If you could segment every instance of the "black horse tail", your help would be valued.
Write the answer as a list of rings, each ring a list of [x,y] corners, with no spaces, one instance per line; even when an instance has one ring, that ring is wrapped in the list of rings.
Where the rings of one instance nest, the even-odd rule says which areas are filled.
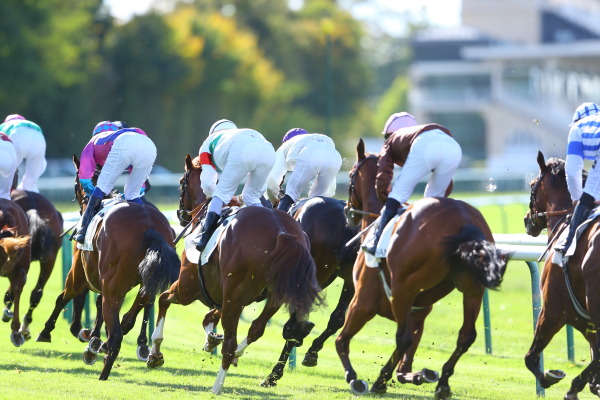
[[[312,310],[313,306],[322,304],[323,300],[320,294],[321,289],[316,278],[316,266],[308,248],[294,236],[288,233],[282,232],[277,235],[276,247],[272,253],[272,265],[267,280],[271,290],[270,299],[279,305],[287,303],[291,313],[295,312],[299,321]]]
[[[145,256],[139,265],[138,270],[142,279],[142,283],[141,294],[153,296],[165,290],[174,282],[178,279],[180,266],[180,260],[174,248],[169,245],[161,233],[154,230],[149,230],[144,233],[143,240],[143,246],[146,250]]]
[[[38,260],[43,257],[44,252],[48,249],[52,247],[53,234],[48,224],[40,215],[37,210],[31,209],[26,212],[28,221],[31,239],[31,250],[32,260]]]
[[[494,243],[486,240],[481,230],[476,225],[468,224],[461,228],[460,232],[455,236],[450,236],[445,238],[446,250],[446,257],[453,268],[465,268],[481,283],[487,288],[496,289],[500,286],[504,275],[509,257],[497,249]]]

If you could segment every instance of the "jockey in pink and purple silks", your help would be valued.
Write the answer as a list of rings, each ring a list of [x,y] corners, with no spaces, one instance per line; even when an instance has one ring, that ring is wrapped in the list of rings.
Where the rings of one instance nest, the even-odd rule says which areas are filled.
[[[83,243],[87,226],[99,208],[101,201],[113,188],[116,181],[129,166],[131,170],[124,187],[124,196],[125,200],[142,204],[141,195],[141,190],[152,169],[157,153],[156,146],[143,130],[138,128],[123,128],[124,124],[117,122],[104,121],[96,125],[91,139],[82,151],[78,176],[81,184],[85,191],[90,197],[87,207],[82,217],[81,228],[74,237],[77,242]],[[98,163],[102,168],[95,188],[91,180]]]

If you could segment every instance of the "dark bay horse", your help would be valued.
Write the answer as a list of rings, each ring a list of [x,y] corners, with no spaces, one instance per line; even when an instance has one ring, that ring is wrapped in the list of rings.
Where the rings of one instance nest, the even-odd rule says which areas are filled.
[[[31,258],[31,250],[29,230],[27,216],[20,206],[10,200],[4,199],[0,199],[0,276],[8,277],[10,284],[9,290],[11,302],[14,302],[14,311],[12,315],[11,330],[10,338],[13,345],[18,347],[22,345],[29,334],[26,322],[21,326],[20,315],[20,299],[30,266]]]
[[[178,277],[180,261],[173,244],[174,232],[165,216],[156,208],[129,202],[119,202],[108,211],[94,233],[93,250],[80,250],[74,254],[72,267],[65,282],[65,288],[56,301],[55,308],[39,336],[37,341],[50,341],[50,334],[61,311],[68,302],[87,288],[101,294],[102,312],[98,317],[104,320],[108,334],[107,353],[99,380],[106,380],[119,353],[123,335],[133,328],[136,317],[140,310],[153,300],[157,293],[170,285]],[[122,323],[119,318],[119,312],[126,295],[136,285],[140,285],[139,291],[129,312],[124,315]],[[86,205],[83,189],[76,177],[76,196],[82,208]],[[77,157],[73,158],[78,170],[79,165]]]
[[[21,332],[26,340],[31,338],[29,327],[32,321],[33,310],[37,307],[42,297],[44,288],[53,270],[57,255],[62,243],[61,238],[63,227],[63,219],[61,214],[48,199],[38,193],[20,190],[11,190],[11,199],[21,207],[27,216],[31,241],[31,261],[39,261],[40,267],[40,273],[36,284],[30,296],[30,306],[24,318]],[[11,307],[14,301],[14,297],[10,288],[4,296],[5,309],[3,315],[3,321],[8,322],[12,317]]]
[[[305,354],[302,364],[309,367],[316,366],[318,361],[318,353],[323,347],[325,341],[339,330],[343,325],[347,308],[354,293],[354,286],[352,278],[352,269],[359,249],[360,241],[356,240],[348,246],[347,244],[358,232],[358,228],[348,225],[344,213],[345,201],[324,197],[315,197],[303,201],[297,209],[292,209],[295,219],[300,223],[310,242],[310,252],[315,262],[317,273],[317,280],[323,289],[327,287],[339,276],[343,281],[343,286],[336,306],[331,315],[326,328],[314,341]],[[277,382],[283,375],[285,365],[292,347],[298,343],[293,340],[287,340],[278,362],[269,376],[261,385],[266,386],[275,386]]]
[[[202,322],[209,338],[204,350],[211,351],[220,342],[211,331],[221,319],[223,330],[222,362],[212,392],[218,395],[221,391],[230,365],[235,365],[247,346],[259,339],[263,334],[268,321],[283,304],[287,304],[292,316],[284,328],[284,338],[289,339],[288,335],[295,336],[313,326],[301,320],[320,299],[315,265],[309,251],[309,242],[299,223],[287,213],[263,207],[244,207],[239,210],[233,220],[225,228],[219,239],[217,247],[207,263],[200,267],[195,263],[188,260],[184,250],[179,280],[160,296],[156,328],[152,336],[152,347],[148,362],[148,368],[155,368],[165,364],[160,350],[163,334],[166,313],[171,303],[186,305],[199,300],[211,309]],[[197,206],[205,197],[200,188],[201,167],[197,159],[186,156],[186,170],[181,180],[181,203],[180,216],[190,215],[193,224],[198,217]],[[238,345],[237,332],[239,320],[244,306],[268,298],[262,312],[252,323],[247,336]]]
[[[576,377],[572,380],[571,386],[564,399],[573,400],[578,398],[577,394],[589,383],[592,393],[599,394],[600,350],[600,338],[597,332],[600,322],[600,258],[600,222],[597,217],[578,238],[574,255],[570,257],[565,270],[552,262],[554,250],[552,244],[541,275],[542,306],[538,319],[532,344],[525,358],[526,367],[536,376],[542,387],[547,388],[564,378],[565,374],[559,370],[550,370],[545,372],[540,369],[540,355],[555,335],[564,325],[569,324],[582,333],[590,344],[592,359],[589,365]],[[539,151],[537,161],[540,169],[539,174],[531,183],[531,194],[529,208],[524,220],[528,235],[538,236],[543,229],[547,227],[550,244],[554,242],[565,227],[565,215],[572,211],[573,205],[567,186],[564,160],[554,158],[545,161],[543,154]],[[569,295],[569,282],[574,298]]]
[[[485,288],[495,288],[500,285],[508,259],[496,249],[490,229],[479,211],[465,202],[448,198],[426,198],[414,202],[402,216],[396,225],[388,250],[386,260],[381,260],[379,268],[366,267],[364,254],[359,254],[354,270],[355,294],[350,304],[345,324],[336,341],[336,348],[352,390],[357,393],[365,393],[368,389],[367,382],[359,380],[349,358],[349,345],[352,338],[371,319],[378,314],[393,320],[397,323],[395,338],[395,349],[370,390],[376,393],[384,393],[395,369],[415,343],[412,315],[413,307],[429,307],[457,287],[463,294],[463,324],[460,330],[456,349],[444,366],[436,390],[436,399],[448,399],[451,395],[449,379],[460,356],[466,352],[476,337],[475,323],[480,309]],[[365,204],[374,194],[375,168],[364,168],[354,179],[350,204],[354,196],[361,198],[360,204]],[[390,292],[389,298],[382,289],[380,274],[384,276]],[[405,376],[399,373],[398,380],[405,380]]]

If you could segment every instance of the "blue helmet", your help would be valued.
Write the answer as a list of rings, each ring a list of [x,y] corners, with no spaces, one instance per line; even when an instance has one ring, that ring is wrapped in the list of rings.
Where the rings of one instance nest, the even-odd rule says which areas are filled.
[[[305,129],[299,128],[294,128],[287,131],[282,140],[282,143],[284,143],[288,140],[296,136],[304,134],[308,134],[308,133]]]
[[[115,131],[120,129],[124,127],[122,122],[120,121],[113,122],[109,121],[102,121],[97,124],[96,125],[92,133],[92,137],[99,133],[107,131]]]
[[[585,102],[580,105],[575,111],[572,118],[572,125],[581,119],[590,116],[595,115],[600,113],[600,107],[596,104],[592,102]]]

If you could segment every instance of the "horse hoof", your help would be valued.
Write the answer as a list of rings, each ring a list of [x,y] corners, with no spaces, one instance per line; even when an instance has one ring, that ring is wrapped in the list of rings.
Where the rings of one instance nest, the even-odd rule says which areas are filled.
[[[164,363],[164,358],[161,352],[158,354],[150,354],[146,363],[148,369],[155,369],[160,367],[165,364]]]
[[[36,340],[36,342],[43,342],[50,343],[51,341],[51,336],[49,335],[47,335],[42,332],[43,333],[40,333]]]
[[[13,312],[6,308],[5,308],[3,312],[2,319],[3,322],[9,322],[13,317]]]
[[[548,388],[553,385],[560,381],[564,378],[566,377],[566,373],[561,370],[546,370],[544,373],[544,383],[543,387]]]
[[[85,350],[82,355],[83,362],[87,365],[93,365],[96,361],[97,357],[96,353],[93,352],[89,350]]]
[[[144,361],[144,362],[148,361],[149,353],[150,353],[149,349],[147,345],[139,345],[136,352],[138,360],[140,361]]]
[[[278,383],[274,380],[270,378],[268,378],[264,380],[260,383],[260,386],[265,387],[275,387],[277,384]]]
[[[92,337],[89,341],[86,350],[96,354],[100,353],[100,349],[102,345],[102,343],[100,339],[96,337]]]
[[[99,348],[99,350],[98,348],[99,353],[108,354],[108,342],[103,342]]]
[[[438,387],[435,392],[434,399],[437,400],[444,400],[448,399],[452,397],[452,393],[449,387]]]
[[[351,380],[350,383],[350,389],[351,389],[353,393],[360,395],[365,394],[368,392],[368,385],[366,381],[362,380]]]
[[[317,366],[318,360],[318,354],[316,353],[306,353],[304,358],[302,362],[302,365],[308,367],[313,367]]]
[[[19,347],[24,344],[25,340],[24,336],[19,332],[11,332],[10,337],[10,339],[12,343],[15,347]]]
[[[77,337],[78,338],[80,342],[85,343],[85,342],[89,342],[91,338],[91,330],[87,329],[81,329],[78,334]]]
[[[23,336],[25,341],[27,341],[31,339],[31,335],[29,331],[28,330],[26,331],[21,331],[21,333]]]
[[[207,352],[211,352],[217,347],[224,341],[224,336],[223,334],[219,334],[212,332],[208,332],[205,344],[204,345],[203,350]]]
[[[578,400],[578,398],[577,393],[570,393],[570,392],[565,395],[564,400]]]
[[[422,383],[434,383],[438,381],[439,379],[439,375],[437,371],[432,370],[425,368],[420,371],[419,375]]]
[[[385,383],[381,383],[378,381],[376,381],[373,385],[370,390],[371,393],[382,394],[386,393],[387,391],[387,387]]]

